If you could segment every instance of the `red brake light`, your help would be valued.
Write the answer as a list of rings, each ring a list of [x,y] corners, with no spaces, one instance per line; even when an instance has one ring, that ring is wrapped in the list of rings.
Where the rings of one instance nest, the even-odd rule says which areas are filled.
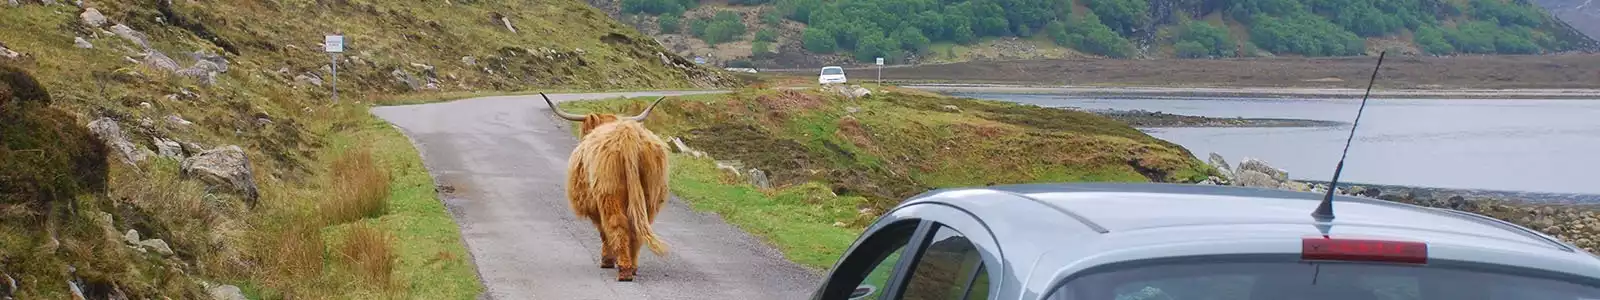
[[[1308,237],[1303,239],[1302,260],[1330,260],[1386,262],[1424,264],[1427,262],[1427,244],[1418,242],[1375,240],[1353,239],[1337,239],[1321,237]]]

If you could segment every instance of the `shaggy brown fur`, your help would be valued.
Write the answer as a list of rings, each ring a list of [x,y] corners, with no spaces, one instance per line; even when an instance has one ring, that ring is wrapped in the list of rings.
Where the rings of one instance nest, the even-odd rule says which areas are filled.
[[[632,281],[637,270],[637,259],[640,247],[647,244],[658,256],[666,253],[666,247],[653,232],[651,225],[667,198],[667,175],[666,144],[640,122],[663,97],[635,117],[620,117],[608,114],[573,115],[562,111],[546,98],[547,102],[557,115],[569,120],[582,122],[580,142],[574,150],[569,162],[567,191],[571,208],[577,216],[590,219],[599,232],[602,240],[601,268],[618,268],[617,280]]]

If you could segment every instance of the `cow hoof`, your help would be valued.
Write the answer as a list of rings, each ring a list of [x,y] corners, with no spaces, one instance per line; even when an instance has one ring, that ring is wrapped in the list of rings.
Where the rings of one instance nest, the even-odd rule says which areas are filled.
[[[615,267],[615,260],[613,259],[606,258],[602,258],[600,266],[603,269],[610,269]]]
[[[619,268],[617,277],[619,282],[630,282],[634,279],[636,272],[636,268],[622,267],[624,268]]]

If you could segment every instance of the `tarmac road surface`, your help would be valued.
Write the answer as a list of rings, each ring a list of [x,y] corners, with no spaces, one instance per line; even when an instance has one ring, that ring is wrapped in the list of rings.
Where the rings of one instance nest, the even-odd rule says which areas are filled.
[[[487,289],[480,299],[805,299],[822,277],[782,257],[779,252],[754,237],[723,222],[718,216],[693,211],[674,196],[653,224],[658,235],[667,243],[669,252],[662,258],[642,248],[637,276],[634,282],[616,282],[614,269],[599,269],[599,236],[589,221],[578,219],[570,210],[565,193],[565,167],[577,140],[570,132],[575,123],[555,117],[539,95],[477,98],[441,103],[373,108],[373,113],[399,127],[416,145],[437,185],[441,186],[440,196],[460,227],[466,245]],[[605,98],[715,93],[710,91],[569,94],[549,94],[556,102]]]

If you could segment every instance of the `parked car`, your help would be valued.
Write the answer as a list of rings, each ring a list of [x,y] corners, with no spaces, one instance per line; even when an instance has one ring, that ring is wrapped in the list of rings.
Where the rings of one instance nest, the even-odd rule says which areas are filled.
[[[819,84],[839,84],[846,83],[846,77],[842,68],[838,66],[827,66],[822,68],[818,80]]]
[[[1477,214],[1356,197],[1335,196],[1331,220],[1311,216],[1323,194],[1222,186],[1163,184],[1078,183],[1013,185],[935,190],[907,199],[870,225],[827,274],[811,299],[1016,299],[1099,300],[1163,299],[1316,300],[1392,299],[1441,300],[1600,299],[1600,258],[1572,245],[1533,230]]]

